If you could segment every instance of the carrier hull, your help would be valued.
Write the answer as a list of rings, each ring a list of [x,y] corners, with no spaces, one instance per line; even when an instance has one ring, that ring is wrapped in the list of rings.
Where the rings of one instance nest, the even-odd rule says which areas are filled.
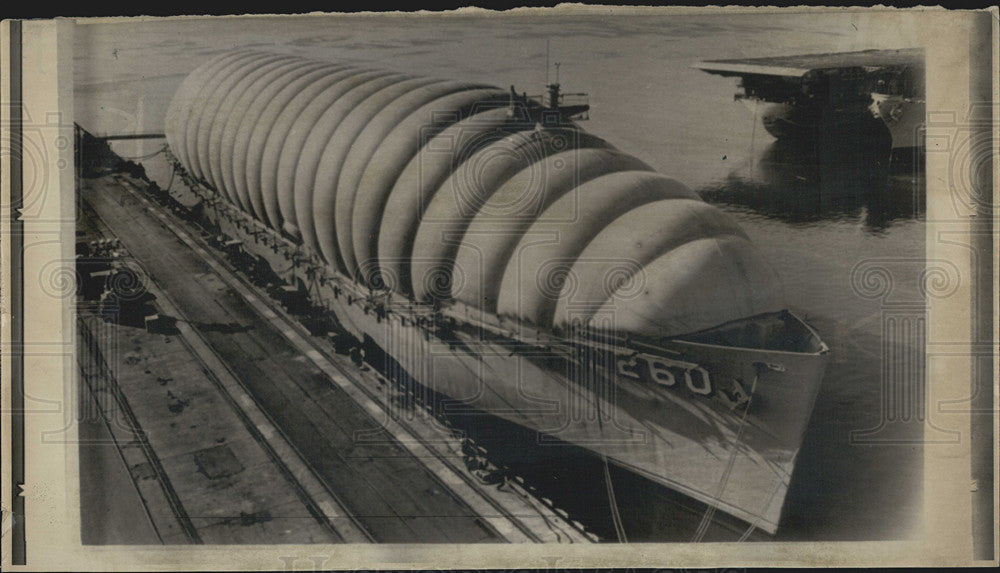
[[[874,116],[882,120],[888,128],[892,138],[893,149],[923,149],[926,145],[924,134],[924,128],[926,121],[926,106],[924,101],[908,98],[898,95],[871,93],[872,103],[870,110]]]
[[[847,124],[850,129],[862,131],[862,140],[869,135],[871,128],[869,120],[875,118],[885,125],[891,138],[891,149],[923,149],[925,144],[921,127],[925,122],[924,81],[924,57],[921,49],[898,49],[717,60],[708,60],[695,63],[693,67],[711,74],[740,78],[739,89],[735,97],[756,107],[759,102],[771,104],[762,117],[764,127],[777,139],[816,139],[818,133],[831,126]]]

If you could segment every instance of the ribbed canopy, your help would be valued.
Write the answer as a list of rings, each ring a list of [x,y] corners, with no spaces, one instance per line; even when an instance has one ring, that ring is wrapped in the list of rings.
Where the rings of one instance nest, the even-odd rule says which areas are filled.
[[[419,300],[450,300],[547,328],[586,323],[600,314],[602,324],[649,336],[670,336],[711,327],[729,321],[784,308],[775,274],[731,217],[702,201],[695,193],[567,120],[554,120],[534,103],[511,99],[507,91],[492,86],[429,78],[254,51],[236,51],[215,57],[201,65],[182,82],[167,112],[165,130],[170,148],[187,170],[242,210],[320,255],[332,268],[371,288],[388,288]]]

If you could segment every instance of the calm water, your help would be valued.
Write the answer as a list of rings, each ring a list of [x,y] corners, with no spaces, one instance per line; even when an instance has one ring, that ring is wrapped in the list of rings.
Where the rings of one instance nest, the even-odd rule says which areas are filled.
[[[898,366],[882,356],[901,342],[882,340],[883,311],[879,301],[860,297],[852,287],[852,269],[872,259],[893,259],[894,298],[921,301],[917,284],[924,252],[923,179],[912,167],[895,165],[887,171],[808,153],[777,142],[759,126],[754,109],[733,101],[737,80],[711,76],[689,67],[699,59],[916,46],[912,44],[884,44],[879,16],[787,14],[716,16],[542,17],[305,18],[86,24],[75,28],[76,121],[93,133],[161,132],[164,113],[174,90],[186,74],[215,53],[238,47],[261,46],[296,54],[428,75],[483,82],[539,94],[545,81],[546,41],[552,62],[561,62],[560,80],[566,92],[588,91],[592,108],[586,128],[699,191],[703,197],[735,216],[783,277],[789,307],[814,324],[832,349],[831,361],[791,487],[779,539],[885,539],[908,535],[918,518],[922,459],[919,427],[905,430],[902,445],[851,445],[850,432],[878,426],[883,373]],[[691,534],[646,523],[634,526],[630,540],[688,540]],[[114,144],[120,155],[137,157],[156,150],[163,141]],[[893,38],[906,37],[906,15],[893,16]],[[573,488],[553,480],[548,485],[568,499]],[[586,514],[596,528],[609,527],[600,515]],[[167,175],[152,164],[146,167],[154,180]],[[600,495],[580,485],[583,496]]]

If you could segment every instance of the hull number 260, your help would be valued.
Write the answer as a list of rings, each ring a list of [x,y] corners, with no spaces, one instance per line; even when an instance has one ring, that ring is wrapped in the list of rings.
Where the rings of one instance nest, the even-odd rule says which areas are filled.
[[[643,381],[651,381],[665,387],[676,387],[682,379],[684,385],[693,393],[701,395],[709,395],[713,392],[709,373],[698,364],[666,358],[640,353],[628,357],[618,357],[617,364],[617,371],[619,375]]]

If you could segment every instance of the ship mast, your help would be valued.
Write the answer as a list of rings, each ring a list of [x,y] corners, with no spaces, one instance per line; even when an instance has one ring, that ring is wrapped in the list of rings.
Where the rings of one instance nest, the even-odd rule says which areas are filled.
[[[556,62],[555,64],[556,72],[556,77],[555,82],[546,84],[546,87],[548,91],[548,99],[546,107],[553,109],[558,109],[561,103],[560,94],[559,74],[560,62]]]
[[[546,125],[562,123],[571,120],[582,120],[589,119],[589,95],[585,93],[575,93],[567,94],[562,92],[559,80],[561,62],[554,62],[556,70],[555,81],[550,81],[549,72],[550,65],[549,42],[547,39],[546,57],[545,92],[539,95],[518,94],[513,85],[510,86],[508,117],[515,117],[518,104],[525,106],[529,110],[528,114],[537,122]]]
[[[554,62],[556,72],[554,81],[550,81],[550,40],[546,39],[546,58],[545,93],[539,96],[534,96],[530,98],[542,107],[543,111],[556,111],[560,122],[572,119],[589,119],[589,98],[587,93],[581,93],[565,94],[561,92],[560,77],[561,62]],[[567,96],[571,97],[571,101],[567,101]]]

